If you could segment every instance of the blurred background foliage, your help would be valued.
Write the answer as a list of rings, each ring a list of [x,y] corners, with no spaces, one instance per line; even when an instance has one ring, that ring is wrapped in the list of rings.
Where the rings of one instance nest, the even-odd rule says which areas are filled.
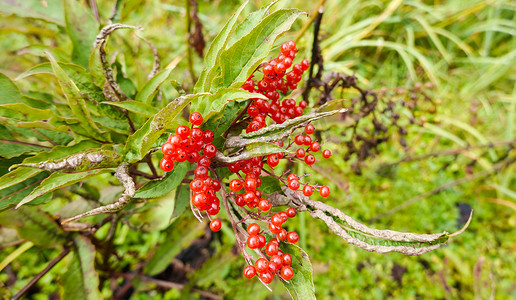
[[[300,244],[313,260],[315,292],[320,299],[438,298],[443,299],[503,299],[516,297],[516,176],[514,166],[516,127],[516,2],[507,0],[393,1],[327,0],[325,4],[319,35],[325,72],[337,72],[357,76],[359,85],[398,102],[410,100],[414,90],[423,91],[436,103],[436,110],[415,112],[414,124],[402,124],[408,132],[403,136],[397,131],[390,132],[389,141],[379,145],[376,152],[361,160],[345,146],[354,133],[347,123],[337,119],[318,121],[315,127],[322,129],[321,136],[334,154],[333,159],[320,164],[316,170],[298,169],[298,173],[313,173],[313,182],[327,182],[333,192],[327,202],[375,228],[424,233],[456,230],[463,225],[471,207],[475,216],[468,229],[444,247],[419,257],[371,253],[348,245],[328,232],[325,225],[303,214],[289,225],[300,233]],[[195,222],[188,212],[169,226],[165,210],[151,209],[134,215],[119,224],[113,242],[119,257],[100,264],[118,264],[125,271],[137,269],[158,244],[170,241],[177,245],[169,254],[176,256],[172,264],[152,279],[133,282],[131,299],[167,299],[201,297],[192,290],[201,290],[230,299],[283,299],[289,296],[277,280],[271,284],[272,294],[256,280],[246,280],[240,275],[244,261],[233,247],[234,238],[228,228],[214,234]],[[13,79],[37,63],[47,62],[42,50],[49,50],[54,57],[67,57],[72,51],[72,43],[58,23],[64,22],[63,10],[57,4],[52,24],[33,11],[22,17],[10,13],[9,1],[0,1],[0,71]],[[122,23],[146,28],[140,34],[154,44],[165,66],[178,57],[182,58],[171,77],[189,91],[194,84],[188,72],[185,1],[124,1],[116,19]],[[15,252],[16,258],[0,272],[0,293],[13,294],[30,281],[59,251],[16,243],[19,239],[11,229],[0,228],[0,262]],[[147,44],[127,30],[112,36],[106,52],[116,54],[124,75],[132,81],[121,87],[129,94],[135,87],[141,87],[152,67],[153,57]],[[42,207],[50,213],[65,209],[70,199],[81,200],[82,195],[100,193],[101,201],[109,202],[119,192],[106,177],[100,176],[86,184],[54,193],[54,200]],[[203,34],[208,45],[241,1],[200,1],[197,5]],[[56,282],[64,277],[66,263],[62,261],[38,282],[28,298],[47,299],[59,290]],[[319,5],[313,1],[281,0],[274,8],[295,7],[308,12],[308,17],[300,18],[279,42],[295,39]],[[313,40],[312,26],[298,38],[298,57],[310,58]],[[104,297],[114,298],[129,278],[120,277],[102,290]],[[97,1],[100,21],[111,18],[115,1]],[[36,89],[40,83],[32,77],[15,82],[23,89]],[[357,98],[355,91],[336,88],[334,98]],[[192,54],[194,71],[197,76],[204,66],[202,58]],[[242,15],[266,5],[268,1],[251,1]],[[162,87],[167,100],[179,95],[170,83]],[[170,290],[156,285],[156,279],[179,283]],[[60,88],[52,77],[41,92]],[[96,234],[100,240],[109,233],[109,227],[104,226]],[[366,130],[370,120],[364,119],[357,131]],[[317,103],[318,92],[312,92],[310,104]],[[86,8],[96,1],[81,1]],[[9,167],[1,165],[2,175]],[[188,232],[180,230],[193,225]],[[143,230],[134,230],[143,223]]]

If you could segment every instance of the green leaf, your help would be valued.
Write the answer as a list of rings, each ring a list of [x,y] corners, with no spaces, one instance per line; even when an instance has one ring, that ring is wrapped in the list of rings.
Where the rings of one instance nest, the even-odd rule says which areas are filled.
[[[228,42],[229,36],[233,31],[235,27],[236,22],[243,9],[247,5],[248,1],[243,3],[228,21],[223,28],[215,38],[212,42],[209,48],[205,57],[205,69],[200,73],[199,78],[194,88],[194,92],[201,92],[210,90],[210,86],[213,79],[215,73],[219,67],[220,56],[223,50],[225,50],[226,46]]]
[[[195,98],[206,95],[206,93],[202,93],[200,94],[188,95],[179,97],[170,103],[156,114],[143,125],[142,127],[129,137],[125,146],[124,151],[125,158],[129,163],[133,163],[142,159],[151,148],[154,143],[165,131],[184,108]]]
[[[32,207],[23,207],[16,210],[10,210],[0,213],[0,224],[7,227],[15,229],[22,238],[30,241],[37,245],[47,248],[57,248],[66,243],[66,234],[51,215],[36,208]]]
[[[89,239],[80,235],[76,235],[74,238],[74,250],[72,259],[68,265],[66,273],[62,277],[63,284],[62,299],[74,299],[89,300],[104,299],[98,289],[99,283],[99,278],[94,266],[95,262],[95,247],[89,240]]]
[[[170,74],[173,68],[169,68],[162,71],[157,74],[152,78],[146,82],[139,92],[136,94],[135,100],[143,103],[150,106],[152,103],[152,101],[158,92],[161,85],[166,81]]]
[[[208,120],[210,117],[224,109],[227,104],[233,101],[253,99],[267,99],[264,95],[256,93],[252,93],[236,88],[220,88],[215,94],[203,97],[197,100],[196,101],[197,107],[192,105],[191,111],[196,111],[200,112],[203,116],[205,120]]]
[[[85,101],[86,96],[83,95],[76,85],[48,52],[47,55],[52,67],[54,72],[58,79],[58,81],[67,99],[70,108],[88,134],[92,137],[103,140],[109,140],[108,136],[99,129],[93,121]]]
[[[138,114],[148,117],[155,115],[158,111],[156,108],[150,105],[140,102],[132,100],[126,100],[128,101],[116,102],[103,102],[100,104],[105,104],[122,108],[132,112]]]
[[[33,108],[23,103],[12,103],[0,105],[0,116],[11,118],[23,121],[32,121],[48,119],[56,115],[50,110],[46,109],[45,110]]]
[[[23,154],[29,152],[39,152],[43,150],[47,150],[48,149],[28,144],[19,144],[13,136],[10,130],[5,126],[0,124],[0,139],[3,140],[0,144],[0,157],[9,158],[15,157]],[[2,120],[0,117],[0,123]]]
[[[108,169],[98,169],[89,171],[77,173],[60,173],[56,172],[47,178],[35,189],[17,205],[17,209],[18,208],[23,205],[32,201],[36,198],[45,194],[53,191],[73,184],[89,178],[103,173],[112,171]]]
[[[100,49],[101,45],[99,43],[91,53],[89,59],[89,63],[88,63],[90,74],[92,78],[93,83],[97,86],[103,88],[106,81],[106,79],[103,72],[102,65],[100,58]]]
[[[224,145],[225,139],[222,135],[225,131],[229,129],[231,123],[236,117],[246,106],[246,102],[232,102],[223,107],[223,111],[222,111],[214,115],[202,124],[202,130],[210,130],[214,132],[215,139],[212,143],[218,148],[220,148]],[[241,133],[242,128],[240,128]],[[238,128],[235,129],[238,130]]]
[[[54,160],[58,160],[68,156],[74,154],[78,153],[84,150],[101,147],[102,145],[101,143],[90,140],[84,140],[72,146],[56,146],[51,150],[47,152],[42,152],[34,156],[26,158],[22,163],[38,163],[47,161],[51,159]]]
[[[283,252],[288,253],[292,256],[292,267],[294,271],[294,277],[287,282],[283,280],[281,281],[288,290],[293,299],[301,299],[303,300],[316,299],[315,294],[315,288],[313,282],[313,272],[311,263],[307,253],[301,248],[293,244],[285,243],[281,243],[280,248]]]
[[[38,174],[44,171],[44,170],[29,168],[19,168],[6,174],[1,177],[0,178],[0,190],[10,187],[26,180],[37,175]]]
[[[205,224],[196,222],[194,227],[191,219],[185,218],[187,219],[180,219],[176,221],[168,228],[166,236],[163,243],[158,246],[156,251],[144,269],[144,273],[152,276],[160,273],[167,268],[177,254],[190,245],[192,241],[204,234]]]
[[[222,78],[224,87],[231,87],[238,88],[243,84],[267,56],[272,48],[274,42],[278,36],[289,29],[299,15],[304,14],[296,9],[283,9],[272,13],[266,17],[249,33],[243,37],[235,44],[223,52],[221,56],[222,68]]]
[[[64,25],[64,13],[61,1],[52,0],[48,1],[34,0],[0,0],[0,12],[7,14],[14,14],[26,18],[40,19],[49,22]]]
[[[0,104],[23,102],[21,93],[17,86],[5,75],[2,73],[0,73]]]
[[[189,163],[178,163],[171,172],[170,172],[161,180],[156,180],[150,181],[135,192],[134,198],[151,198],[160,197],[167,194],[171,191],[177,188],[184,178],[189,168]]]
[[[44,171],[45,172],[39,172],[34,176],[25,179],[24,181],[18,182],[14,185],[5,187],[0,190],[0,211],[2,211],[15,206],[33,191],[45,178],[49,176],[49,173]],[[46,203],[51,199],[52,194],[48,193],[37,198],[32,201],[29,205],[38,205]],[[39,169],[34,171],[40,171]]]
[[[281,192],[281,184],[280,180],[274,177],[270,176],[264,176],[266,177],[261,177],[262,183],[260,187],[260,189],[263,193],[270,194],[274,193],[275,192]]]
[[[89,56],[93,49],[93,45],[98,31],[98,24],[93,16],[82,6],[80,2],[75,1],[63,0],[66,28],[73,45],[72,57],[72,61],[87,68],[89,61]]]
[[[235,28],[234,33],[229,39],[227,43],[227,49],[233,45],[244,36],[248,34],[252,30],[261,22],[268,13],[271,7],[278,2],[277,0],[273,1],[266,6],[257,11],[251,13],[247,16],[243,22],[242,22]]]
[[[258,143],[253,143],[246,146],[246,153],[250,154],[254,157],[255,156],[264,156],[276,153],[286,153],[293,152],[285,149],[273,143],[256,142]]]

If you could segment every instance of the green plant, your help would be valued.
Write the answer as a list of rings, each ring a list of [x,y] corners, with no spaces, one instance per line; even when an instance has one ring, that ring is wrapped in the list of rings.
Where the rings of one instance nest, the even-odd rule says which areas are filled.
[[[213,144],[219,149],[213,175],[227,182],[233,177],[226,170],[227,165],[245,159],[268,155],[266,162],[270,165],[281,165],[277,153],[293,154],[274,142],[295,136],[295,130],[303,128],[307,122],[339,114],[344,110],[327,111],[321,110],[287,121],[277,117],[277,125],[266,126],[259,121],[246,125],[250,132],[242,133],[242,120],[248,115],[255,118],[250,99],[264,99],[264,95],[240,90],[240,86],[250,86],[248,79],[269,54],[277,36],[288,29],[299,13],[294,10],[280,10],[266,16],[266,9],[253,13],[241,24],[236,23],[243,6],[229,21],[214,41],[206,56],[206,66],[191,94],[183,95],[168,103],[158,89],[174,71],[167,69],[158,73],[158,68],[153,69],[151,78],[137,89],[130,79],[123,77],[123,68],[118,61],[111,63],[105,50],[107,36],[117,29],[134,27],[118,24],[109,25],[103,28],[95,40],[96,47],[86,50],[80,46],[92,44],[93,38],[74,33],[74,24],[67,24],[66,28],[74,45],[71,62],[65,59],[57,61],[51,53],[46,54],[50,62],[35,67],[20,77],[41,73],[54,73],[63,94],[51,96],[26,90],[22,93],[8,77],[1,77],[8,104],[2,105],[6,140],[11,147],[5,150],[8,165],[14,165],[13,170],[2,177],[2,188],[21,192],[9,193],[2,201],[3,209],[19,206],[17,211],[8,210],[2,219],[6,226],[15,227],[21,236],[37,244],[48,244],[48,236],[35,236],[29,232],[35,226],[39,235],[41,231],[47,232],[57,247],[63,246],[61,259],[73,249],[75,259],[69,262],[69,268],[87,276],[89,290],[96,290],[96,274],[93,268],[93,256],[98,252],[107,264],[112,253],[101,253],[114,235],[107,235],[99,241],[94,234],[107,223],[116,224],[117,218],[128,219],[152,208],[152,201],[136,204],[131,199],[155,199],[173,193],[175,198],[172,216],[177,217],[183,212],[188,201],[188,187],[182,179],[191,177],[193,168],[187,163],[176,166],[163,179],[154,169],[161,157],[157,150],[166,141],[171,130],[183,123],[181,114],[189,104],[191,111],[201,112],[204,117],[203,130],[215,132]],[[323,203],[308,199],[293,191],[299,188],[299,179],[286,179],[289,190],[279,183],[284,177],[270,175],[266,183],[269,201],[274,207],[295,205],[299,211],[308,210],[313,217],[323,220],[330,229],[347,241],[360,247],[379,252],[398,251],[407,254],[419,254],[439,247],[449,236],[445,234],[419,236],[372,230],[354,221],[340,211]],[[115,202],[99,207],[60,219],[56,226],[53,215],[62,216],[57,212],[48,214],[27,206],[49,203],[53,191],[59,192],[66,186],[76,195],[89,194],[88,189],[98,181],[109,181],[112,172],[124,187],[122,194]],[[297,263],[304,260],[303,267],[293,272],[307,275],[300,279],[295,277],[286,285],[293,295],[305,298],[314,294],[311,284],[311,270],[304,251],[292,245],[285,244]],[[228,220],[237,216],[231,223],[235,230],[244,229],[245,218],[253,215],[229,203],[226,207]],[[308,165],[313,165],[313,156],[299,154]],[[66,293],[73,290],[73,281],[64,281]],[[35,222],[20,226],[20,221],[26,218]],[[302,136],[305,147],[315,145]],[[310,188],[303,189],[304,196],[314,193]],[[286,238],[291,242],[298,239],[290,233]],[[75,222],[89,216],[88,223]],[[101,214],[119,212],[123,208],[122,213],[107,216]],[[151,274],[157,271],[149,266],[146,271]],[[93,202],[101,198],[93,192]],[[329,105],[338,105],[339,101],[329,101]],[[75,12],[84,15],[78,5]],[[78,187],[77,182],[86,182],[85,186]],[[275,98],[277,94],[271,93],[267,98]],[[47,224],[44,230],[37,224]],[[260,30],[271,30],[267,35]],[[95,297],[99,294],[94,292],[89,297]],[[253,41],[255,46],[246,46]]]

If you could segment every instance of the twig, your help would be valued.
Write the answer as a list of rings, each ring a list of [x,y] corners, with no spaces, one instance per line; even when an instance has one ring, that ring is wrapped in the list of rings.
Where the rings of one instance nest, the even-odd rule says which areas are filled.
[[[456,180],[449,182],[441,186],[412,198],[406,201],[384,213],[379,214],[375,216],[370,220],[373,222],[383,217],[390,216],[399,211],[404,209],[409,206],[423,199],[433,195],[438,194],[443,191],[450,188],[467,182],[476,180],[484,178],[489,176],[497,172],[511,164],[516,161],[516,156],[511,158],[497,164],[493,166],[493,168],[488,170],[484,170],[473,174],[465,176]]]
[[[441,151],[413,157],[412,156],[408,156],[393,163],[387,164],[381,167],[390,167],[406,162],[424,160],[428,158],[440,156],[455,155],[471,149],[486,148],[492,148],[500,146],[504,146],[509,145],[513,147],[516,145],[516,140],[511,140],[509,141],[505,141],[495,142],[487,144],[477,145],[470,145],[463,147],[451,150]]]
[[[313,71],[315,63],[319,65],[318,75],[320,75],[322,71],[322,58],[320,53],[319,42],[319,32],[323,14],[324,12],[324,6],[319,6],[317,14],[314,21],[314,33],[312,49],[311,61],[309,70],[309,74],[305,89],[303,93],[303,100],[308,101],[309,96],[312,86],[312,81],[314,80],[313,75]]]
[[[47,146],[36,144],[26,142],[11,140],[5,140],[1,139],[0,142],[1,143],[8,143],[24,145],[38,147],[49,149],[50,149],[53,147]]]
[[[92,10],[94,16],[97,22],[100,23],[100,20],[99,13],[97,5],[96,0],[89,0],[90,6]]]
[[[24,294],[28,292],[30,288],[31,288],[47,273],[58,263],[69,253],[71,249],[69,248],[65,248],[58,257],[57,257],[53,260],[39,273],[26,285],[17,293],[10,299],[12,300],[16,300],[21,298]]]

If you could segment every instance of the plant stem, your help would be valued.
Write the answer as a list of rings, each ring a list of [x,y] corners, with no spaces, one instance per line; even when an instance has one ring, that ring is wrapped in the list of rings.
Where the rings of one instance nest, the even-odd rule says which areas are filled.
[[[57,257],[53,260],[39,273],[26,285],[17,293],[11,298],[11,300],[15,300],[19,299],[26,293],[47,273],[69,253],[71,249],[69,248],[65,248],[58,257]]]

